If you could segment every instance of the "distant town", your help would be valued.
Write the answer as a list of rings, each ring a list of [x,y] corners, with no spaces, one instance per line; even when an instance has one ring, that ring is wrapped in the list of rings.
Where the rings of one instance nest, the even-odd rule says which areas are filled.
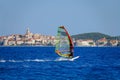
[[[29,28],[25,31],[27,32],[23,35],[19,34],[14,34],[7,36],[0,36],[0,46],[55,46],[55,40],[56,40],[55,36],[46,35],[38,34],[34,34],[31,32],[30,32]],[[92,46],[90,47],[99,46],[99,47],[106,46],[120,46],[120,40],[116,39],[109,40],[104,37],[102,38],[97,40],[89,39],[77,39],[73,38],[73,42],[75,46],[82,46],[80,47],[85,46],[89,46],[87,47]]]

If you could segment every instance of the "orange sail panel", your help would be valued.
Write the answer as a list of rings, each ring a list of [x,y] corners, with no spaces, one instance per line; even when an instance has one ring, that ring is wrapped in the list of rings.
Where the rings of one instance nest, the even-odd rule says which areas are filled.
[[[58,30],[56,38],[56,43],[55,52],[60,56],[68,58],[72,58],[73,56],[73,44],[72,39],[68,32],[67,31],[64,26],[60,26],[59,28],[58,26]]]

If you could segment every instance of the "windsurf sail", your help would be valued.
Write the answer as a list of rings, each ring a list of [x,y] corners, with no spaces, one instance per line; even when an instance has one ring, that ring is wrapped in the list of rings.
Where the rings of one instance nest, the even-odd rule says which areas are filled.
[[[56,44],[55,51],[59,56],[67,58],[73,58],[73,45],[72,38],[71,37],[67,31],[64,26],[60,26],[59,28],[58,26],[58,30],[56,38]]]

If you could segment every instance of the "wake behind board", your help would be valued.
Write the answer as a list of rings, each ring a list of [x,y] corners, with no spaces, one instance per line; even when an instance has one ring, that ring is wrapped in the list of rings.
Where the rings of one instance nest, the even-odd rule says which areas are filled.
[[[77,56],[72,58],[67,58],[61,57],[56,59],[56,61],[73,61],[79,58],[81,56]]]

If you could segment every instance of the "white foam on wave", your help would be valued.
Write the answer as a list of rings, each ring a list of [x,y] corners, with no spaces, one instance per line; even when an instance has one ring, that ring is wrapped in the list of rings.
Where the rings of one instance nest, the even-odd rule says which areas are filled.
[[[79,58],[79,56],[69,59],[70,58],[65,58],[61,57],[56,59],[55,61],[74,61],[74,60]]]
[[[28,60],[24,60],[24,61],[31,62],[45,62],[50,61],[52,60],[42,59],[32,59],[34,60],[29,59]]]
[[[4,62],[2,63],[7,62],[24,62],[21,60],[0,60],[0,62]]]
[[[3,62],[1,63],[6,62],[14,62],[12,63],[19,62],[46,62],[51,61],[53,60],[43,59],[27,59],[25,60],[0,60],[0,62]]]
[[[19,60],[8,60],[8,62],[23,62],[25,61]]]
[[[6,62],[6,60],[0,60],[0,62]]]

